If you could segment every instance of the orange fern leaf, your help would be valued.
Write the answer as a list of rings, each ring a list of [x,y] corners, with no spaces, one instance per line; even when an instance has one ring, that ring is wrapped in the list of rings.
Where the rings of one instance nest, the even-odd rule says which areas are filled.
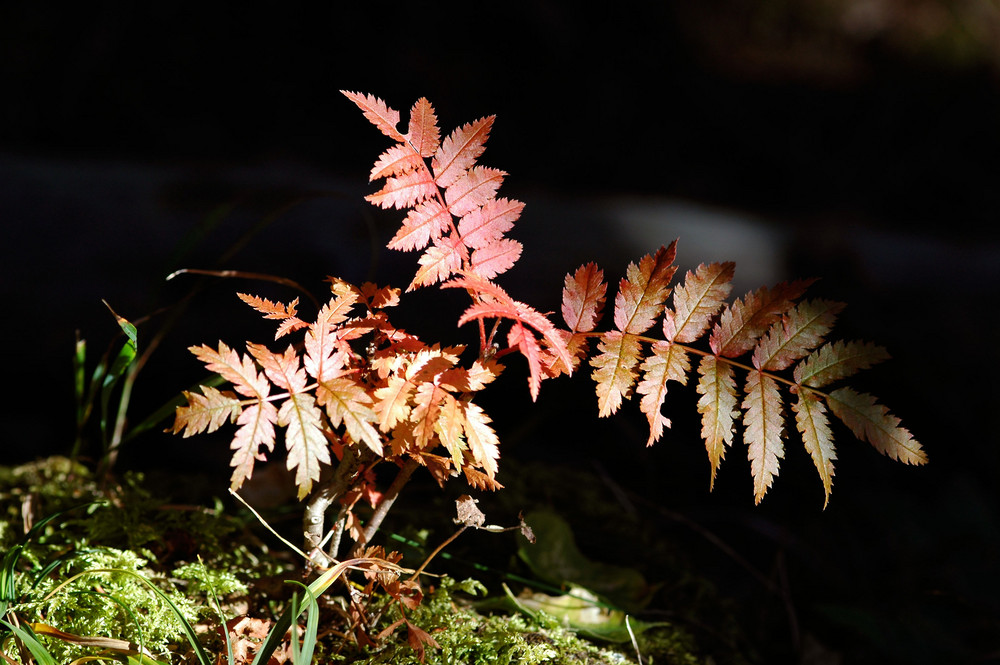
[[[885,349],[874,344],[855,341],[849,342],[836,341],[823,346],[800,362],[793,371],[793,378],[797,384],[818,388],[838,380],[852,375],[861,370],[888,359],[889,355]]]
[[[323,432],[320,410],[316,407],[316,401],[313,395],[308,393],[294,393],[284,402],[278,412],[277,425],[285,427],[285,441],[287,452],[286,466],[290,470],[295,469],[295,483],[298,488],[298,499],[302,500],[311,493],[313,483],[320,479],[321,466],[330,464],[329,445],[327,439]]]
[[[625,334],[619,331],[611,331],[601,336],[598,346],[600,354],[593,357],[590,362],[594,370],[592,375],[597,384],[596,388],[600,417],[606,417],[617,412],[624,398],[628,397],[637,376],[634,368],[638,365],[641,349],[639,340],[636,335]]]
[[[263,446],[269,451],[273,451],[275,439],[274,425],[278,422],[278,411],[271,402],[260,402],[245,409],[237,419],[238,428],[229,446],[234,452],[230,465],[235,468],[231,478],[231,487],[235,490],[239,489],[244,481],[252,476],[255,461],[261,461],[267,458],[259,452]]]
[[[425,166],[423,159],[408,144],[397,144],[390,148],[379,157],[370,172],[369,178],[370,182],[377,179],[405,175]]]
[[[859,439],[870,442],[879,452],[904,463],[920,465],[927,463],[927,457],[921,446],[912,436],[908,430],[899,426],[899,419],[889,413],[887,408],[877,403],[874,397],[845,387],[833,391],[827,395],[827,403],[835,415],[846,424]]]
[[[257,372],[253,362],[249,357],[245,356],[241,358],[237,352],[220,342],[218,351],[205,345],[188,348],[198,359],[204,363],[209,371],[217,373],[232,384],[237,393],[250,397],[265,400],[269,394],[270,386],[267,380]]]
[[[697,340],[705,331],[731,291],[735,267],[734,262],[701,264],[694,272],[687,272],[683,283],[674,290],[673,301],[674,305],[673,310],[667,310],[664,323],[664,333],[667,340],[682,343],[688,343]]]
[[[711,467],[710,488],[714,487],[714,481],[727,447],[732,446],[734,419],[737,414],[736,384],[733,375],[733,366],[713,356],[704,356],[699,365],[699,382],[697,386],[697,392],[702,395],[697,404],[697,411],[702,414],[702,426],[701,435],[706,445]]]
[[[749,373],[745,390],[746,395],[742,405],[746,413],[744,421],[745,427],[744,439],[748,447],[748,452],[754,484],[755,503],[759,504],[779,470],[779,460],[784,457],[784,447],[782,442],[783,428],[781,412],[781,398],[776,381],[765,373],[758,371],[753,371]]]
[[[621,280],[618,294],[615,301],[614,323],[619,331],[630,334],[641,334],[649,329],[663,310],[663,304],[670,291],[668,284],[676,269],[672,264],[675,256],[676,240],[668,247],[662,247],[653,255],[647,255],[642,258],[638,266],[634,263],[630,263],[627,269],[627,277]]]
[[[479,405],[466,401],[464,405],[464,432],[468,446],[474,460],[485,472],[488,478],[492,481],[498,469],[499,449],[499,439],[490,426],[491,420]]]
[[[714,327],[709,341],[712,351],[717,355],[732,358],[741,355],[754,347],[762,334],[785,312],[792,307],[794,300],[801,296],[813,280],[806,280],[787,283],[783,282],[770,289],[762,287],[738,300],[723,311]]]
[[[418,260],[420,266],[407,289],[407,293],[421,286],[425,286],[443,281],[460,270],[467,255],[467,249],[459,236],[450,236],[437,239]]]
[[[502,238],[482,247],[474,250],[470,258],[471,271],[486,279],[490,279],[509,270],[519,258],[522,252],[522,246],[520,242],[510,239]]]
[[[798,400],[791,406],[795,414],[797,429],[802,436],[805,449],[811,456],[820,476],[825,492],[824,509],[828,503],[832,490],[834,471],[833,463],[837,458],[825,406],[818,396],[806,389],[799,389]]]
[[[506,175],[505,171],[483,166],[474,166],[445,189],[445,200],[450,212],[457,217],[462,217],[472,212],[494,198]]]
[[[177,407],[172,432],[175,434],[183,431],[182,437],[186,438],[202,432],[212,433],[227,422],[235,422],[242,410],[242,402],[232,391],[222,391],[210,386],[200,386],[201,394],[182,391],[189,405]]]
[[[505,233],[511,229],[523,210],[524,204],[519,201],[501,198],[486,201],[482,207],[478,207],[462,217],[458,224],[458,231],[467,246],[474,249],[483,248],[502,238]]]
[[[843,309],[844,303],[820,300],[802,302],[795,307],[781,320],[772,325],[765,337],[755,347],[752,358],[755,368],[772,371],[785,369],[821,343],[823,338],[831,329],[838,313]]]
[[[647,417],[650,423],[650,435],[647,441],[647,446],[651,445],[662,437],[663,427],[670,427],[670,421],[661,415],[661,408],[667,393],[667,382],[673,380],[686,386],[690,363],[687,354],[681,346],[664,341],[657,341],[652,344],[651,353],[643,362],[640,368],[643,377],[636,389],[639,394],[643,396],[640,402],[640,409]]]
[[[427,199],[437,195],[438,189],[428,171],[423,168],[418,168],[412,172],[387,178],[383,187],[380,191],[365,197],[367,201],[384,209],[391,208],[401,209],[410,207]]]
[[[337,428],[343,423],[345,430],[353,441],[362,442],[378,455],[382,455],[383,451],[382,441],[377,429],[371,424],[377,422],[378,418],[372,407],[373,402],[365,388],[347,377],[342,377],[320,382],[316,391],[317,403],[325,408],[326,413],[333,427]]]

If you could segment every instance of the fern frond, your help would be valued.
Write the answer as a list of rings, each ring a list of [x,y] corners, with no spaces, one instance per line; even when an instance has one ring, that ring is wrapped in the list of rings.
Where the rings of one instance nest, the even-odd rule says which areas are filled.
[[[811,456],[819,474],[825,490],[824,509],[828,504],[832,489],[834,470],[833,463],[837,458],[825,406],[819,397],[807,389],[800,388],[798,392],[798,400],[791,406],[795,414],[797,429],[802,436],[805,449]]]
[[[796,383],[810,387],[819,388],[852,375],[861,370],[866,369],[891,357],[884,348],[871,343],[855,341],[850,342],[836,341],[821,347],[798,364],[793,371],[793,378]]]
[[[762,334],[793,305],[793,301],[802,295],[812,280],[779,284],[771,289],[763,287],[739,299],[721,313],[719,321],[715,325],[709,340],[712,351],[717,355],[730,358],[738,357],[754,347]]]
[[[403,221],[402,225],[387,245],[391,249],[406,251],[421,249],[425,248],[429,242],[442,236],[451,226],[453,222],[451,212],[436,199],[431,199],[419,204],[411,210]]]
[[[597,390],[599,417],[606,417],[617,412],[624,398],[628,397],[637,377],[635,368],[638,364],[641,351],[640,341],[636,335],[626,334],[619,331],[611,331],[601,336],[598,346],[600,353],[592,358],[590,363],[594,370],[592,375],[597,384]]]
[[[647,446],[651,445],[662,437],[663,427],[670,427],[670,420],[661,415],[661,408],[667,392],[666,382],[673,380],[683,384],[687,383],[687,374],[690,370],[690,361],[683,347],[664,341],[655,341],[651,347],[651,354],[643,362],[640,368],[643,378],[637,386],[637,392],[643,396],[640,402],[640,409],[648,418],[650,425],[650,435],[647,441]]]
[[[664,333],[667,340],[682,343],[689,343],[698,339],[706,330],[725,301],[731,290],[735,267],[734,262],[701,264],[696,270],[687,272],[683,283],[675,288],[673,298],[674,308],[667,311],[664,324]]]
[[[341,90],[343,94],[360,108],[367,119],[388,137],[401,142],[406,139],[396,128],[400,119],[399,112],[390,108],[380,99],[372,95],[367,95],[360,93]]]
[[[321,420],[321,412],[316,406],[316,401],[313,395],[308,393],[294,393],[284,402],[278,412],[277,424],[285,428],[285,443],[287,451],[286,467],[290,470],[295,469],[295,483],[298,489],[298,500],[302,500],[311,493],[313,483],[320,479],[321,465],[330,465],[329,445],[323,431]]]
[[[619,291],[615,301],[614,323],[620,332],[636,335],[643,333],[649,329],[663,310],[664,302],[669,293],[668,285],[676,268],[671,265],[675,257],[676,240],[668,247],[662,247],[653,255],[645,255],[638,264],[630,263],[627,269],[627,277],[621,280]]]
[[[440,187],[447,188],[462,176],[473,165],[484,150],[495,116],[489,116],[458,128],[445,139],[433,157],[431,166],[435,180]]]
[[[235,422],[242,411],[242,402],[232,391],[222,391],[210,386],[200,386],[201,394],[186,391],[182,392],[189,405],[177,408],[172,433],[176,434],[182,432],[184,438],[203,432],[214,432],[227,422]]]
[[[765,373],[758,371],[751,371],[748,376],[742,407],[745,411],[744,423],[745,427],[744,440],[748,448],[748,456],[751,463],[751,471],[754,481],[754,491],[755,503],[760,503],[779,471],[779,460],[784,457],[784,447],[782,442],[783,426],[781,411],[781,398],[776,381]]]
[[[817,346],[831,329],[837,315],[844,307],[843,303],[819,300],[804,302],[793,308],[779,321],[772,325],[765,337],[755,346],[752,358],[754,366],[759,369],[772,371],[785,369]]]
[[[887,408],[877,403],[873,396],[844,387],[833,391],[827,395],[827,402],[833,413],[849,427],[859,439],[869,442],[880,452],[895,460],[908,464],[926,464],[927,457],[920,444],[912,436],[908,430],[899,426],[900,420],[888,412]]]
[[[414,105],[411,110],[407,138],[408,142],[421,157],[428,158],[433,156],[440,147],[440,131],[438,127],[436,115],[432,105],[427,99],[422,97]]]
[[[721,361],[717,356],[704,356],[698,367],[699,381],[696,391],[702,395],[697,404],[697,411],[702,414],[702,426],[701,435],[705,443],[711,467],[710,489],[714,487],[714,481],[727,447],[732,446],[737,403],[736,388],[732,365]]]

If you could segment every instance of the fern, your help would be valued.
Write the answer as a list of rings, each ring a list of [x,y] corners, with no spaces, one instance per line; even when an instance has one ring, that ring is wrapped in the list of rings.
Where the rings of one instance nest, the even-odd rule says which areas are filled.
[[[821,389],[889,357],[883,348],[860,342],[823,343],[844,304],[822,300],[799,300],[811,282],[782,283],[770,289],[763,287],[727,305],[734,269],[733,263],[702,265],[687,274],[668,307],[669,281],[676,242],[630,266],[615,298],[614,329],[603,333],[591,332],[602,312],[603,298],[586,294],[603,294],[606,288],[595,266],[585,266],[567,279],[563,294],[563,313],[575,365],[586,356],[585,338],[597,337],[600,354],[591,358],[600,416],[612,415],[633,390],[641,395],[640,408],[650,422],[649,446],[660,438],[671,422],[660,414],[670,380],[685,385],[691,372],[691,356],[701,356],[697,369],[698,410],[702,417],[702,435],[710,461],[712,485],[727,448],[732,447],[737,420],[743,419],[743,438],[751,465],[755,501],[759,503],[778,474],[786,430],[783,392],[794,396],[795,426],[818,470],[828,502],[832,488],[836,453],[827,413],[832,412],[860,439],[870,441],[881,453],[908,464],[924,464],[927,458],[919,443],[874,398],[843,387],[828,393]],[[646,335],[662,312],[662,339]],[[708,350],[690,345],[707,335]],[[745,374],[742,390],[738,389],[737,374]],[[778,373],[792,367],[791,377]]]
[[[496,196],[507,173],[478,164],[495,121],[492,116],[469,123],[442,137],[433,105],[421,98],[412,107],[405,132],[400,130],[400,114],[372,95],[343,92],[393,144],[376,161],[368,176],[383,183],[367,201],[406,213],[388,248],[418,253],[416,271],[406,291],[433,286],[466,291],[472,301],[456,324],[476,324],[479,340],[470,357],[465,347],[428,343],[390,323],[389,311],[401,301],[399,289],[331,280],[331,297],[311,322],[299,316],[297,299],[285,304],[242,293],[238,297],[277,326],[275,340],[301,333],[302,339],[277,351],[249,342],[243,354],[225,345],[191,347],[192,354],[231,385],[227,391],[205,386],[177,410],[173,431],[186,437],[234,423],[231,486],[236,490],[252,476],[255,464],[274,452],[280,430],[300,499],[309,498],[304,529],[308,548],[321,543],[325,510],[336,500],[341,504],[338,530],[350,532],[361,547],[416,467],[425,467],[439,483],[461,473],[474,488],[498,489],[499,439],[475,397],[504,370],[505,357],[516,352],[527,361],[529,395],[536,400],[544,380],[575,371],[586,360],[593,372],[599,416],[611,416],[636,393],[649,425],[649,446],[659,440],[671,422],[661,413],[671,381],[684,384],[694,375],[712,482],[741,422],[758,503],[779,473],[788,429],[786,403],[790,398],[795,427],[819,472],[828,502],[832,489],[836,452],[829,420],[830,412],[881,452],[910,465],[927,462],[921,446],[876,399],[846,387],[827,387],[889,357],[882,348],[862,342],[826,342],[842,303],[803,299],[809,280],[761,288],[727,304],[734,272],[733,263],[703,264],[672,288],[677,241],[629,265],[615,295],[610,329],[598,331],[608,293],[602,270],[590,262],[565,278],[561,311],[566,328],[558,328],[546,315],[513,298],[493,280],[519,261],[522,244],[507,236],[524,209],[521,202]],[[382,461],[400,467],[396,479],[385,493],[375,490],[371,467]],[[378,510],[363,530],[353,509],[363,496]],[[323,481],[323,467],[337,466]],[[335,557],[339,531],[330,552]]]

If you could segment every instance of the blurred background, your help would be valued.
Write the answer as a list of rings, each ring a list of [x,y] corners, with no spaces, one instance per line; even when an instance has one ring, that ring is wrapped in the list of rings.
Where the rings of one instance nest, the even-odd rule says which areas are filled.
[[[7,304],[2,338],[12,395],[3,401],[2,457],[16,462],[67,449],[74,436],[71,360],[75,331],[88,340],[93,363],[118,330],[100,299],[140,326],[140,351],[168,317],[161,309],[200,289],[138,379],[130,415],[137,421],[203,376],[184,348],[193,343],[265,341],[272,331],[232,295],[236,289],[287,300],[295,294],[267,283],[164,277],[178,268],[223,268],[288,276],[323,298],[325,275],[406,285],[416,258],[384,249],[400,217],[366,205],[368,168],[388,143],[337,90],[372,92],[405,114],[419,96],[432,100],[445,130],[492,113],[498,117],[482,162],[509,172],[502,193],[529,204],[512,234],[526,245],[522,260],[501,282],[519,299],[556,312],[563,275],[594,259],[615,283],[627,264],[679,236],[679,263],[686,270],[704,261],[736,259],[739,292],[791,277],[820,277],[811,295],[847,301],[838,335],[886,345],[894,359],[851,384],[877,395],[924,444],[932,464],[919,470],[893,464],[840,429],[835,493],[823,512],[821,484],[793,434],[776,486],[756,508],[744,453],[732,450],[710,495],[692,390],[677,389],[664,407],[675,428],[650,450],[635,404],[622,418],[597,424],[591,383],[585,377],[545,386],[536,411],[529,411],[521,375],[507,376],[490,409],[514,465],[570,466],[616,488],[711,530],[778,587],[763,587],[716,547],[696,550],[700,569],[745,611],[746,632],[760,662],[1000,662],[1000,551],[997,434],[992,421],[1000,284],[1000,7],[995,0],[678,0],[585,8],[558,2],[402,6],[288,3],[264,9],[206,3],[57,5],[13,0],[0,5],[0,216],[3,232],[0,293]],[[226,445],[153,433],[123,454],[128,465],[192,470],[228,477]],[[455,343],[467,341],[450,316],[420,317],[420,294],[406,328]],[[691,530],[652,509],[636,509],[640,517],[679,539]],[[630,549],[618,540],[596,554],[627,563]],[[525,500],[558,504],[558,498],[540,495]]]

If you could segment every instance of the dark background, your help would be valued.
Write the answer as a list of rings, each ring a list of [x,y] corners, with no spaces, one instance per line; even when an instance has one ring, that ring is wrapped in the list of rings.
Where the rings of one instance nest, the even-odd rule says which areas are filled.
[[[0,214],[5,231],[0,277],[8,374],[3,455],[14,461],[65,450],[73,437],[70,361],[75,328],[89,340],[92,363],[117,331],[100,298],[133,321],[181,298],[197,283],[204,288],[139,378],[131,412],[137,420],[202,376],[183,347],[199,342],[266,340],[268,332],[231,295],[237,288],[287,300],[289,292],[247,282],[162,279],[175,268],[216,266],[288,276],[320,295],[325,274],[404,285],[414,260],[381,249],[399,219],[366,206],[367,170],[387,142],[337,90],[370,91],[404,113],[420,95],[433,101],[445,130],[490,113],[498,116],[483,162],[511,173],[502,191],[529,204],[513,235],[525,243],[524,259],[500,282],[541,309],[557,310],[561,275],[594,258],[615,281],[629,261],[682,233],[679,253],[686,268],[713,259],[712,248],[735,244],[726,232],[732,220],[775,248],[765,258],[743,248],[750,274],[822,277],[812,294],[850,302],[839,324],[840,337],[870,339],[888,347],[895,359],[855,383],[879,396],[927,448],[932,464],[919,470],[895,465],[839,430],[837,490],[825,512],[815,471],[792,435],[780,478],[761,506],[754,508],[746,462],[738,449],[729,454],[712,495],[690,389],[666,404],[676,428],[654,449],[646,450],[640,417],[593,424],[592,389],[585,378],[544,387],[538,411],[530,412],[520,376],[508,378],[490,410],[513,458],[590,469],[719,533],[766,574],[784,571],[801,620],[795,635],[747,623],[762,657],[805,662],[803,635],[822,645],[823,662],[988,662],[999,661],[997,439],[992,419],[1000,255],[998,165],[1000,102],[1000,10],[995,3],[922,0],[687,1],[619,4],[594,10],[553,2],[462,7],[448,17],[440,5],[314,8],[291,2],[269,11],[182,2],[133,6],[6,2],[0,9]],[[129,464],[201,470],[226,478],[226,446],[153,434],[126,455]],[[457,342],[451,316],[416,317],[406,326]],[[747,611],[783,602],[750,583],[730,590]],[[704,566],[730,584],[729,559],[708,553]],[[140,346],[153,337],[162,314],[140,329]],[[586,427],[567,427],[566,414]]]

